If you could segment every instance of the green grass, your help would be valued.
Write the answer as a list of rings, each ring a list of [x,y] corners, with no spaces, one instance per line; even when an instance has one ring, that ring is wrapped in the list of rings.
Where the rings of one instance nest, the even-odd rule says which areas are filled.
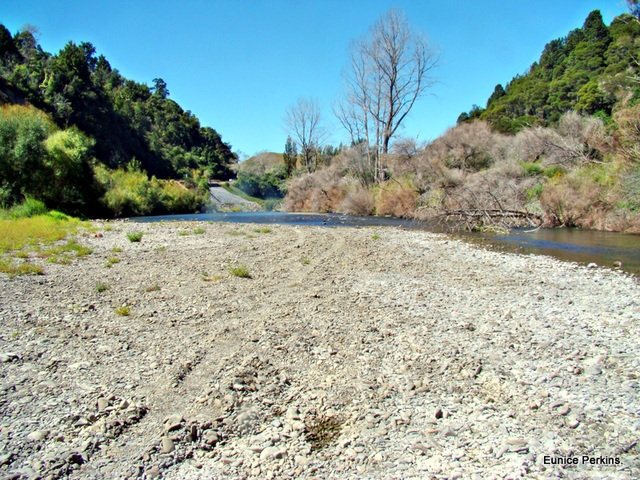
[[[106,268],[111,268],[113,264],[119,263],[120,261],[121,260],[117,257],[111,257],[107,259],[107,263],[105,265]]]
[[[144,232],[133,232],[128,234],[127,233],[127,237],[130,242],[140,242],[144,234]]]
[[[202,228],[197,228],[191,231],[182,231],[178,232],[178,235],[182,236],[191,235],[195,235],[202,234],[206,232],[206,230]]]
[[[115,309],[115,313],[120,316],[129,316],[130,314],[130,307],[127,305],[123,305]]]
[[[109,284],[105,283],[100,283],[96,286],[96,290],[98,293],[102,293],[106,291],[110,288]]]
[[[372,237],[373,240],[377,240],[380,239],[380,236],[376,234],[375,233]]]
[[[246,233],[242,231],[233,231],[228,233],[231,235],[234,236],[239,236],[246,235]]]
[[[0,254],[5,252],[21,250],[28,245],[35,245],[40,244],[49,245],[75,234],[82,228],[88,228],[90,224],[71,217],[66,217],[63,219],[54,215],[47,214],[26,218],[19,218],[15,219],[5,218],[0,219]]]
[[[310,260],[307,258],[303,258],[300,260],[303,265],[307,265],[310,264]]]
[[[272,229],[268,228],[256,228],[252,230],[254,231],[252,232],[259,233],[268,233],[272,232]]]
[[[113,247],[111,250],[112,252],[117,253],[122,252],[122,248],[118,247]]]
[[[241,278],[252,278],[247,267],[243,265],[237,265],[229,268],[229,273],[234,276]]]
[[[43,274],[43,269],[40,265],[35,265],[27,261],[16,264],[14,264],[12,259],[8,258],[3,258],[5,259],[0,259],[0,272],[8,274],[9,278],[12,278],[19,275],[35,274],[39,275]]]

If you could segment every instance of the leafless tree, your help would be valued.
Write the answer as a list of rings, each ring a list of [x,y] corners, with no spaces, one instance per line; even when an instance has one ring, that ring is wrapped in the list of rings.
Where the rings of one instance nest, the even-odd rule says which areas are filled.
[[[321,109],[317,100],[313,99],[309,99],[299,98],[295,104],[288,108],[284,121],[286,127],[299,148],[302,159],[309,173],[315,170],[318,150],[326,136],[326,131],[321,124]]]
[[[393,8],[379,19],[366,37],[351,44],[350,65],[345,74],[345,94],[334,107],[334,112],[351,137],[353,143],[366,142],[371,150],[371,162],[375,166],[376,178],[381,181],[384,177],[383,155],[388,154],[390,142],[417,101],[435,83],[431,73],[438,63],[437,49],[431,45],[426,37],[412,29],[403,10]]]

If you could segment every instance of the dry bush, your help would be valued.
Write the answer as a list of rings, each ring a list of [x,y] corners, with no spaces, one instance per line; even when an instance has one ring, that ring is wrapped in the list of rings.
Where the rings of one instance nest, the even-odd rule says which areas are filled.
[[[601,160],[604,154],[610,151],[612,139],[607,135],[603,123],[599,118],[591,117],[584,117],[571,111],[563,115],[559,122],[557,129],[539,127],[527,128],[518,133],[513,141],[513,156],[524,162],[536,162],[540,161],[542,165],[559,165],[567,168],[583,165]]]
[[[640,163],[640,103],[632,107],[621,109],[614,114],[614,119],[618,125],[617,140],[620,146],[621,151],[626,160],[636,164]]]
[[[417,139],[405,137],[400,137],[394,143],[392,147],[392,154],[387,156],[386,163],[393,177],[400,177],[417,174],[420,170],[421,163],[423,162],[423,156],[426,146],[424,143],[416,141]]]
[[[416,207],[417,197],[417,192],[413,188],[398,185],[393,188],[383,188],[380,193],[376,202],[376,211],[377,215],[410,218],[414,216]]]
[[[495,148],[501,135],[492,132],[487,122],[479,121],[471,123],[464,123],[451,128],[427,147],[425,153],[427,160],[438,160],[450,168],[456,168],[468,171],[477,171],[488,168],[495,162]]]
[[[283,205],[285,211],[334,212],[343,200],[344,194],[343,178],[338,167],[333,165],[332,166],[309,174],[305,174],[293,180],[288,188],[288,192]]]
[[[338,209],[338,212],[346,214],[366,216],[366,215],[370,215],[374,212],[375,204],[374,198],[372,192],[368,189],[360,187],[353,191],[348,193],[341,203]]]
[[[550,226],[562,226],[571,227],[594,228],[601,225],[610,207],[604,200],[602,187],[596,182],[585,176],[573,172],[566,175],[559,181],[549,183],[545,188],[540,196],[540,203],[545,213],[546,219],[545,223]]]

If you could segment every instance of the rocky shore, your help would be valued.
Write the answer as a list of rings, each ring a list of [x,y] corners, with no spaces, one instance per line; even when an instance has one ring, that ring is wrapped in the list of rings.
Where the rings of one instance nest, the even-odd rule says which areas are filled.
[[[640,327],[640,289],[637,278],[604,268],[590,268],[549,258],[486,251],[444,235],[390,228],[336,228],[190,223],[138,224],[131,222],[95,222],[96,230],[78,238],[94,252],[67,265],[43,263],[44,276],[0,277],[0,479],[81,479],[148,478],[184,479],[251,478],[435,478],[638,478],[640,474]],[[131,232],[144,232],[139,243],[127,239]]]

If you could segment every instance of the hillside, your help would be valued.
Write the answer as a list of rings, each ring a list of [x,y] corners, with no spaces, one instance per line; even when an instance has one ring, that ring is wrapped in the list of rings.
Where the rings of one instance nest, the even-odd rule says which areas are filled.
[[[638,61],[640,54],[640,24],[633,15],[625,14],[615,18],[608,28],[604,23],[598,10],[592,12],[585,21],[583,27],[571,31],[566,37],[553,40],[546,45],[538,61],[533,64],[524,75],[517,75],[504,87],[499,83],[487,101],[485,108],[474,107],[471,111],[461,114],[458,121],[487,120],[496,131],[507,133],[517,133],[525,126],[538,125],[547,126],[556,124],[566,111],[573,110],[585,115],[595,115],[609,122],[613,112],[624,102],[636,103],[640,98],[640,86],[637,81]]]
[[[237,162],[236,156],[214,128],[201,126],[198,118],[169,98],[168,85],[160,78],[154,78],[152,87],[124,78],[88,41],[77,44],[71,41],[56,55],[43,51],[32,32],[24,30],[13,35],[0,24],[0,104],[5,105],[1,114],[0,203],[10,205],[22,201],[25,196],[33,196],[46,202],[48,206],[86,214],[133,214],[167,210],[192,210],[202,203],[204,197],[180,205],[153,199],[145,192],[156,187],[143,183],[143,177],[152,182],[155,178],[188,180],[183,186],[195,186],[203,179],[210,177],[225,179],[233,175],[229,167]],[[74,140],[75,147],[64,147],[68,157],[73,158],[73,175],[59,162],[51,161],[52,152],[43,145],[50,136],[59,132]],[[106,197],[121,177],[112,172],[144,173],[129,182],[135,183],[135,191],[116,205]],[[46,195],[40,193],[46,186],[33,184],[32,179],[49,168],[46,177],[63,178],[72,191]],[[33,154],[29,161],[16,154],[24,143]],[[97,195],[104,198],[101,207],[92,206],[90,199]],[[8,105],[22,105],[11,109]],[[159,191],[164,185],[157,184]]]

